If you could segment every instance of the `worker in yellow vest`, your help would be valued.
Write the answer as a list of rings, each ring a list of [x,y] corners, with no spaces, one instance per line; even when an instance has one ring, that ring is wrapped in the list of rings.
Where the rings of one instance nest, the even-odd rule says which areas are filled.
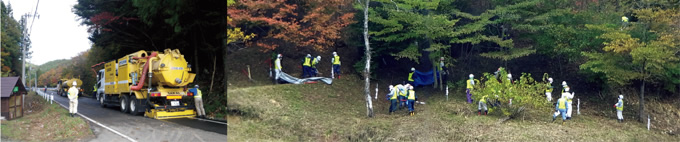
[[[566,102],[567,102],[566,97],[565,95],[562,95],[560,99],[559,98],[555,107],[555,109],[560,113],[555,113],[557,114],[553,115],[553,123],[558,115],[562,115],[563,122],[561,123],[564,124],[566,120],[566,110],[571,106],[568,106]]]
[[[310,54],[307,54],[307,55],[304,60],[303,65],[303,73],[302,78],[304,78],[310,76],[311,76],[311,64],[312,64],[311,62],[312,58]]]
[[[621,31],[622,30],[624,29],[622,28],[626,28],[629,23],[629,18],[624,15],[624,16],[621,17],[622,25]]]
[[[75,87],[77,86],[77,82],[75,81],[73,81],[71,88],[68,89],[69,107],[69,112],[71,117],[74,117],[77,112],[78,100],[78,96],[79,90]]]
[[[408,99],[409,113],[412,117],[414,114],[414,106],[415,102],[417,99],[417,97],[414,90],[413,91],[414,87],[413,86],[409,86]]]
[[[485,95],[479,100],[478,105],[478,115],[481,115],[481,111],[483,107],[485,113],[483,114],[486,115],[488,114],[487,102],[486,97],[487,99],[487,95]]]
[[[623,95],[619,95],[618,101],[615,105],[614,103],[614,107],[616,107],[617,113],[617,118],[619,123],[623,122],[623,118],[624,119],[622,114],[623,108]]]
[[[472,91],[474,87],[473,87],[475,83],[474,80],[474,75],[472,74],[469,75],[469,80],[466,81],[467,85],[466,90],[467,98],[467,102],[471,104],[473,101],[471,94],[471,90]]]
[[[547,97],[548,102],[551,102],[552,100],[552,94],[554,87],[552,86],[553,80],[552,78],[548,78],[548,83],[546,85],[547,87],[545,91],[546,99]]]
[[[399,87],[399,93],[398,91],[399,95],[398,98],[400,102],[400,106],[399,107],[400,109],[404,107],[408,107],[407,97],[408,93],[408,89],[410,86],[410,84],[406,84],[406,85],[399,86],[398,89]]]
[[[415,71],[415,67],[414,69],[412,66],[411,71],[408,75],[408,84],[413,84],[414,81],[413,76],[413,75]]]
[[[391,85],[387,88],[389,88],[390,93],[389,93],[387,98],[389,99],[391,105],[390,106],[389,110],[389,114],[392,114],[390,113],[395,112],[398,106],[398,97],[399,89],[396,87],[402,85],[400,84],[399,84],[396,86]]]
[[[340,78],[340,64],[341,66],[340,58],[335,51],[334,53],[333,51],[332,66],[333,70],[331,76],[332,74],[332,78],[336,77],[333,75],[337,75],[339,80]]]
[[[312,77],[316,77],[318,73],[317,66],[319,62],[321,59],[320,55],[319,57],[318,55],[317,57],[312,59],[311,68],[309,69],[311,69],[310,73]]]
[[[202,98],[202,92],[199,88],[199,85],[195,85],[194,87],[195,88],[188,90],[194,94],[195,105],[197,114],[199,118],[205,118],[205,112],[203,103]]]

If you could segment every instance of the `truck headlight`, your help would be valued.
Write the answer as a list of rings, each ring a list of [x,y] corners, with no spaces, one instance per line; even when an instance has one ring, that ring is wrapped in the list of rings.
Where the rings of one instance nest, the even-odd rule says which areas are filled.
[[[176,78],[175,81],[177,83],[181,83],[183,81],[179,78]]]

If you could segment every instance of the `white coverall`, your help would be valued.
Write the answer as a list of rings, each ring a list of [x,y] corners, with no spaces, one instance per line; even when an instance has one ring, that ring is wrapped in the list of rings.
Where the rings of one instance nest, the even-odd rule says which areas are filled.
[[[74,87],[69,88],[68,92],[69,104],[69,113],[73,113],[73,114],[77,113],[78,99],[78,93],[79,93],[78,89],[74,86]]]

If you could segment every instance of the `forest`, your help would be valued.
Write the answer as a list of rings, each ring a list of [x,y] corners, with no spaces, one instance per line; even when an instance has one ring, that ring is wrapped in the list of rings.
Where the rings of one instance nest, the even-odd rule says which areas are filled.
[[[647,123],[648,115],[661,112],[648,107],[647,101],[669,103],[677,109],[680,98],[680,1],[672,0],[439,0],[227,0],[227,62],[228,90],[233,90],[228,97],[230,101],[245,101],[226,104],[232,115],[261,118],[268,113],[268,109],[259,110],[250,108],[259,104],[248,104],[249,98],[241,95],[249,95],[248,90],[269,84],[261,82],[253,82],[249,69],[256,66],[253,74],[260,74],[259,81],[265,80],[276,54],[283,54],[282,64],[284,72],[299,76],[300,60],[308,54],[330,60],[332,51],[343,57],[342,73],[357,76],[348,85],[354,90],[365,105],[363,116],[374,117],[373,106],[383,102],[372,102],[374,86],[381,89],[405,81],[412,67],[421,72],[436,71],[441,59],[449,73],[440,83],[459,92],[464,92],[468,75],[473,73],[480,83],[475,85],[484,88],[478,97],[494,94],[499,89],[517,88],[514,94],[503,91],[508,97],[501,100],[525,98],[526,102],[540,100],[548,77],[555,78],[554,86],[560,86],[561,81],[569,82],[569,87],[580,95],[580,101],[586,102],[592,107],[611,107],[610,103],[622,94],[632,101],[628,105],[629,116],[642,123]],[[516,76],[518,87],[500,86],[486,83],[496,70]],[[326,73],[330,72],[328,61],[322,61],[320,72]],[[541,102],[525,104],[548,109],[551,104]],[[434,90],[445,89],[435,81]],[[670,115],[675,116],[675,112],[670,110]],[[343,94],[331,91],[332,94]]]

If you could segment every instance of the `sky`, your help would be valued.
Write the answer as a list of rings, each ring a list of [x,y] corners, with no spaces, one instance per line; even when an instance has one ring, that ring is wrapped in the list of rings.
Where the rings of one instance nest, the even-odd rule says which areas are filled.
[[[37,14],[40,16],[36,17],[33,25],[30,38],[32,42],[32,48],[29,50],[33,52],[32,57],[26,61],[37,65],[41,65],[52,60],[63,59],[69,59],[78,55],[78,53],[88,50],[92,44],[88,39],[89,35],[87,31],[87,26],[82,26],[76,15],[70,10],[78,2],[75,0],[41,0],[38,6]],[[2,0],[6,5],[11,4],[14,18],[19,21],[21,16],[29,12],[33,14],[38,0]],[[32,19],[31,17],[26,24],[30,27]]]

